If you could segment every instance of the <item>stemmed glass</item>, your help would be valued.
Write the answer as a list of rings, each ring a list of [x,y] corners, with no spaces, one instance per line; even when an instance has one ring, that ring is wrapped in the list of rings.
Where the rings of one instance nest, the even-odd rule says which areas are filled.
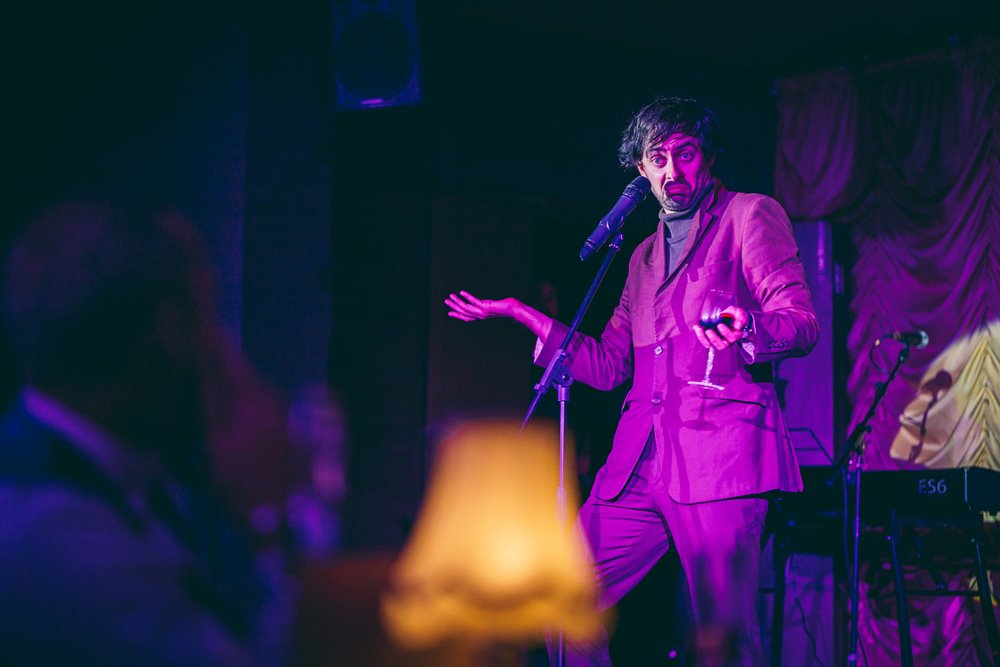
[[[706,330],[716,328],[720,323],[731,327],[735,318],[731,313],[722,312],[733,305],[735,300],[731,293],[723,290],[710,290],[706,294],[702,307],[699,323]],[[690,380],[688,384],[722,391],[722,386],[711,382],[710,377],[714,365],[715,349],[711,344],[708,348],[708,352],[704,378],[700,380]]]

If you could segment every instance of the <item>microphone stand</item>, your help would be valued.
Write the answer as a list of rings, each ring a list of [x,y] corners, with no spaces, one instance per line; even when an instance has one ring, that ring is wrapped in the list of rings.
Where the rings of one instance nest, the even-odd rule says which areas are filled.
[[[553,384],[569,386],[572,382],[572,374],[568,367],[568,348],[585,315],[614,258],[620,250],[623,239],[623,235],[620,231],[608,246],[609,250],[579,308],[560,346],[554,354],[540,380],[534,387],[535,395],[522,422],[521,429],[526,426],[534,414],[541,399]]]
[[[557,398],[560,406],[559,429],[559,480],[557,492],[557,512],[560,523],[564,523],[567,517],[565,475],[565,456],[566,410],[569,399],[569,388],[573,381],[572,373],[569,367],[569,346],[609,269],[612,262],[621,248],[624,235],[619,231],[608,247],[608,251],[561,344],[554,354],[540,380],[534,387],[535,395],[522,422],[521,429],[525,428],[534,414],[542,398],[553,384],[557,385]],[[562,629],[558,631],[557,650],[557,664],[561,667],[565,664],[564,644]]]
[[[865,415],[848,436],[845,447],[834,466],[834,472],[826,486],[832,486],[833,482],[842,474],[846,474],[848,482],[853,477],[855,489],[854,508],[852,523],[854,541],[852,554],[850,586],[851,622],[849,646],[847,664],[851,667],[857,665],[859,640],[859,554],[862,474],[863,470],[863,457],[866,444],[866,436],[871,430],[870,423],[876,413],[877,407],[886,394],[888,387],[904,362],[908,359],[911,349],[910,345],[907,341],[901,349],[895,364],[884,381],[876,383],[873,401]],[[845,506],[845,514],[849,509]]]

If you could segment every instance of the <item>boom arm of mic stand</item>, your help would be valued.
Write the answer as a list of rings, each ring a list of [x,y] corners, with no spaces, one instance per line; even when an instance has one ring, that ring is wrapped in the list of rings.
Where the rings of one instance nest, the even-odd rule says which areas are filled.
[[[535,395],[522,422],[522,429],[528,424],[543,396],[553,384],[569,385],[572,381],[572,375],[568,367],[568,352],[569,346],[607,273],[614,258],[620,250],[623,242],[623,235],[620,231],[608,247],[608,251],[564,338],[562,343],[554,355],[541,379],[534,387]]]
[[[900,351],[896,363],[885,380],[876,384],[872,403],[862,420],[858,423],[848,436],[843,449],[833,467],[833,472],[826,486],[831,486],[844,472],[852,454],[856,453],[863,454],[865,436],[870,430],[870,422],[874,417],[878,406],[884,397],[889,386],[901,366],[909,356],[910,350],[910,345],[906,343]]]

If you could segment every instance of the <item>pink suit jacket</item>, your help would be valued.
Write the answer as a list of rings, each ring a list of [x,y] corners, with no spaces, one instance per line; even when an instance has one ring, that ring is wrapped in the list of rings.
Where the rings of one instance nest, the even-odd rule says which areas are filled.
[[[638,460],[651,430],[658,446],[664,448],[663,473],[669,495],[677,502],[695,503],[781,490],[798,491],[802,486],[798,465],[780,410],[771,375],[771,361],[806,354],[814,346],[820,332],[789,221],[781,205],[765,195],[728,192],[717,180],[695,217],[680,263],[667,275],[663,224],[634,251],[621,299],[599,340],[579,333],[568,348],[574,378],[600,389],[611,389],[632,378],[632,387],[624,402],[611,453],[595,481],[593,492],[602,500],[611,500],[621,493]],[[725,388],[719,391],[686,384],[703,377],[708,353],[693,334],[707,290],[727,290],[754,318],[754,333],[749,343],[716,353],[711,380]],[[545,366],[565,338],[566,327],[556,322],[535,362]]]

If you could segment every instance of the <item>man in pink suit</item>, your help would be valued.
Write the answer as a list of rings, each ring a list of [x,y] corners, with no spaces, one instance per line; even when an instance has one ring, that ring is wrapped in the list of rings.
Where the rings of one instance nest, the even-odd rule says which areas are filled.
[[[759,544],[769,491],[801,491],[801,478],[773,385],[771,361],[808,353],[820,333],[789,221],[781,206],[768,196],[730,192],[710,174],[716,156],[716,118],[710,110],[691,99],[658,98],[635,114],[624,133],[619,155],[623,167],[635,168],[651,182],[651,190],[662,207],[658,229],[635,249],[620,302],[599,339],[577,334],[568,349],[574,378],[600,389],[610,389],[632,379],[610,454],[578,516],[587,538],[602,587],[602,606],[610,607],[635,586],[670,547],[676,548],[689,583],[701,661],[713,664],[758,664],[763,660],[754,603],[757,590]],[[511,316],[539,336],[536,363],[546,365],[563,340],[566,327],[516,299],[482,300],[465,291],[448,297],[451,316],[463,321]],[[610,664],[606,642],[587,647],[570,647],[569,664]],[[710,291],[722,292],[726,302],[723,322],[713,327],[701,325],[703,304]]]

